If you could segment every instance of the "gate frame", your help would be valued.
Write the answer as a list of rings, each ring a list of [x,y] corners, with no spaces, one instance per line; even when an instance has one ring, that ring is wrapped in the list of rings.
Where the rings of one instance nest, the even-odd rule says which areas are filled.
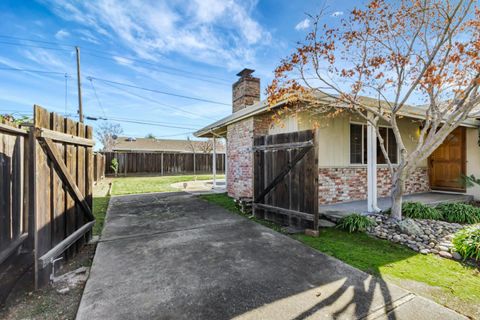
[[[256,211],[258,209],[279,214],[287,215],[290,222],[292,217],[299,218],[313,223],[313,229],[318,231],[318,222],[319,218],[318,205],[318,130],[306,130],[301,131],[271,135],[265,135],[254,138],[254,145],[251,151],[254,153],[253,162],[254,177],[253,192],[253,201],[252,206],[254,215],[258,215]],[[277,186],[288,177],[294,168],[301,163],[309,152],[314,152],[314,174],[312,190],[313,205],[312,212],[304,212],[262,203],[266,196],[276,189]],[[270,152],[278,151],[285,150],[289,151],[289,159],[286,165],[268,184],[257,196],[258,180],[262,174],[262,179],[265,179],[265,172],[268,168],[264,168],[263,172],[258,172],[260,169],[257,162],[260,156],[266,157],[265,153]],[[276,137],[288,135],[292,135],[291,139],[304,140],[284,143],[279,143],[269,144],[267,140],[275,140]],[[290,151],[295,149],[300,150],[293,159]],[[258,143],[263,139],[263,144]],[[291,183],[289,191],[291,192]],[[304,190],[303,186],[299,187]],[[273,170],[269,167],[268,170]]]

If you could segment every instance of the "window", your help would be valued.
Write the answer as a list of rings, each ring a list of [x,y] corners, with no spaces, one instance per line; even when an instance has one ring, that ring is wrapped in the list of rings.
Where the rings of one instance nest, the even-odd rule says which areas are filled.
[[[350,124],[350,163],[355,164],[367,164],[367,125],[361,124]],[[392,128],[380,127],[379,130],[384,141],[387,153],[391,162],[393,163],[397,163],[398,151],[396,140]],[[381,149],[380,145],[377,140],[377,164],[386,164],[386,160]]]

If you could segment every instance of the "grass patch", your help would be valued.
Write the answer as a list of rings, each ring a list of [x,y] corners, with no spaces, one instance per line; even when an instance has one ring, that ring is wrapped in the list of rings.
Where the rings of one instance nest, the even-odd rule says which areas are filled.
[[[95,197],[93,200],[93,214],[95,218],[96,222],[94,226],[93,227],[93,235],[97,235],[97,236],[101,235],[103,228],[105,220],[106,211],[108,207],[109,199],[111,198],[107,197]]]
[[[233,199],[229,197],[226,193],[220,193],[222,194],[217,194],[199,195],[199,198],[218,205],[230,211],[240,215],[265,226],[274,230],[278,232],[283,233],[282,227],[276,223],[254,217],[248,214],[243,213],[237,206]]]
[[[359,233],[352,234],[336,229],[322,229],[318,238],[301,235],[294,236],[295,238],[309,246],[327,254],[335,257],[359,269],[371,274],[382,277],[401,280],[405,279],[425,283],[432,286],[441,288],[445,295],[457,297],[465,301],[478,303],[480,299],[480,278],[478,270],[472,267],[467,267],[455,261],[442,258],[432,255],[425,255],[419,254],[405,247],[383,240],[373,238],[365,234]]]
[[[158,176],[136,177],[118,177],[113,179],[112,195],[120,195],[144,193],[163,192],[169,192],[180,191],[179,189],[171,187],[171,184],[179,182],[186,182],[195,180],[195,175],[177,175],[175,176]],[[197,180],[208,180],[213,179],[213,175],[196,175]],[[222,175],[217,175],[218,180],[225,177]]]

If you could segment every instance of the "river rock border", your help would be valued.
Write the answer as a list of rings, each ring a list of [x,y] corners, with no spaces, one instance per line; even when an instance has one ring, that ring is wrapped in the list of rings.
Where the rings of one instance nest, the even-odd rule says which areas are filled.
[[[465,226],[457,223],[451,223],[443,221],[418,219],[404,219],[400,222],[391,221],[388,215],[380,214],[374,214],[370,216],[376,221],[377,225],[371,228],[368,233],[378,238],[388,240],[392,242],[401,244],[408,247],[413,250],[422,254],[436,254],[444,258],[459,260],[462,259],[461,255],[455,251],[452,242],[453,237],[456,232]]]

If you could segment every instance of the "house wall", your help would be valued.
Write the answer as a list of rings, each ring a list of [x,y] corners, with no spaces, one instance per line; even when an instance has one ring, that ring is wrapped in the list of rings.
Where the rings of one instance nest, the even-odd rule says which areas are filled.
[[[229,196],[239,199],[244,198],[251,198],[253,195],[253,155],[252,151],[253,143],[253,137],[268,134],[268,130],[271,122],[269,114],[261,116],[251,117],[247,119],[237,122],[227,127],[227,141],[226,145],[227,149],[227,191]]]
[[[331,118],[322,118],[304,114],[287,117],[280,123],[273,123],[270,114],[247,119],[228,126],[227,139],[228,156],[227,189],[230,196],[237,198],[253,197],[253,156],[251,152],[254,136],[269,134],[276,134],[311,129],[316,126],[318,131],[319,155],[318,173],[319,177],[319,203],[324,204],[355,200],[366,199],[367,195],[367,172],[366,165],[350,164],[350,122],[365,123],[360,118],[346,114]],[[467,174],[474,174],[480,178],[480,148],[478,144],[478,130],[470,128],[467,131]],[[411,174],[406,184],[406,193],[425,192],[430,191],[427,166],[427,160],[423,160]],[[415,147],[419,132],[419,124],[416,120],[404,118],[399,120],[399,125],[406,148],[410,151]],[[391,177],[387,165],[378,165],[377,180],[378,196],[388,196],[391,188]],[[471,194],[480,200],[480,186],[468,188],[467,193]]]
[[[480,138],[479,133],[479,129],[473,128],[467,128],[466,137],[466,156],[467,160],[466,171],[467,175],[474,175],[478,178],[480,178],[480,149],[479,142]],[[480,186],[476,186],[467,188],[467,194],[473,195],[476,200],[480,200]]]

